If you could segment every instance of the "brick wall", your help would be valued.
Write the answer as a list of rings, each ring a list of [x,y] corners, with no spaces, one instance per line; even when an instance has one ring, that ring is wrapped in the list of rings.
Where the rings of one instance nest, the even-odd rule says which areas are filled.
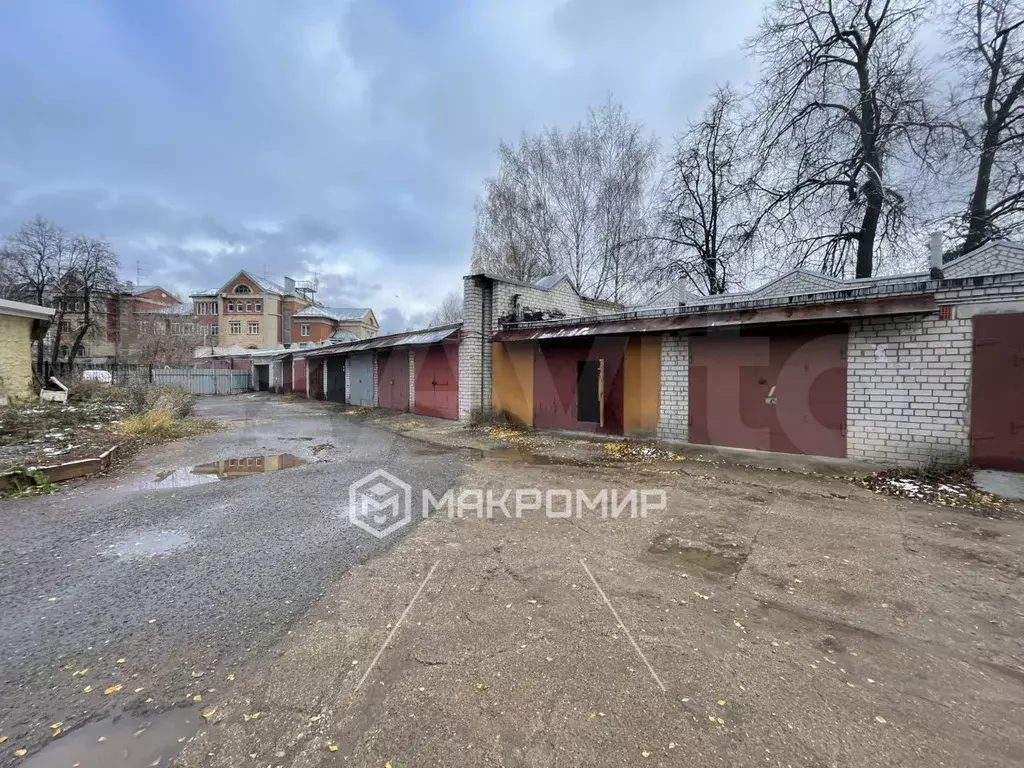
[[[408,365],[409,377],[409,406],[410,412],[415,412],[415,353],[413,347],[408,350],[409,361]]]
[[[849,334],[847,400],[847,453],[848,457],[901,464],[956,464],[967,460],[969,452],[969,395],[972,348],[971,324],[969,320],[943,320],[935,314],[926,316],[870,318],[852,322]]]
[[[459,421],[468,421],[478,410],[482,404],[481,379],[481,369],[483,358],[483,322],[485,279],[466,276],[464,280],[463,309],[463,338],[459,351]],[[486,346],[490,347],[489,340]]]
[[[31,340],[32,318],[0,315],[0,404],[13,400],[26,398],[32,394]]]
[[[681,441],[688,441],[688,376],[689,358],[687,337],[664,334],[662,338],[661,351],[661,373],[658,436],[663,439]]]
[[[1024,247],[1008,243],[992,242],[945,265],[943,271],[945,278],[957,278],[975,275],[998,274],[1016,272],[1024,272]]]
[[[351,403],[351,392],[350,379],[351,371],[350,358],[346,357],[344,367],[344,403]]]
[[[595,315],[595,307],[582,301],[566,280],[550,290],[499,281],[495,280],[494,285],[493,315],[492,320],[496,326],[498,318],[509,315],[514,311],[513,297],[519,295],[518,304],[520,309],[529,309],[558,310],[564,313],[565,317],[581,317]]]

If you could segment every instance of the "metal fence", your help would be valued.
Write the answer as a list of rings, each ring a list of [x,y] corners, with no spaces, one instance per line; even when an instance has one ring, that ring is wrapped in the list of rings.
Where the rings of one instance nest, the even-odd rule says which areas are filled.
[[[72,368],[58,366],[55,375],[61,379],[79,378],[107,383],[117,386],[123,386],[135,383],[148,383],[179,388],[197,395],[235,394],[250,391],[252,387],[250,370],[200,369],[186,366],[170,367],[127,364],[88,365],[76,365]]]

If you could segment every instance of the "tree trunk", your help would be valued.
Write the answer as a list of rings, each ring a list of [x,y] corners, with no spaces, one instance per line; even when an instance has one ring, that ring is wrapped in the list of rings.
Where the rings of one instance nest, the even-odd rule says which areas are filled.
[[[999,139],[999,131],[994,125],[990,125],[985,133],[975,186],[970,202],[968,231],[961,252],[966,253],[984,244],[990,234],[990,220],[988,214],[988,197],[997,144]]]
[[[866,183],[865,188],[866,207],[858,236],[855,277],[859,279],[871,277],[873,273],[873,251],[884,202],[881,184],[879,180],[880,174],[871,169],[872,178]]]

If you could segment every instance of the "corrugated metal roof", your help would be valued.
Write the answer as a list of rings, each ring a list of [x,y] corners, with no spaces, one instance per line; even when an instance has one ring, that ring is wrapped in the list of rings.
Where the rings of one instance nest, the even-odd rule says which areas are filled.
[[[324,317],[338,322],[355,321],[362,320],[370,310],[369,308],[336,308],[320,306],[308,306],[292,315],[293,318],[305,318]]]
[[[553,274],[542,277],[534,282],[534,286],[546,290],[550,290],[560,283],[567,276],[560,274]]]
[[[302,355],[306,357],[314,357],[347,354],[394,347],[421,346],[441,342],[454,337],[461,331],[462,322],[449,325],[415,331],[410,331],[351,342],[342,343],[311,351]]]

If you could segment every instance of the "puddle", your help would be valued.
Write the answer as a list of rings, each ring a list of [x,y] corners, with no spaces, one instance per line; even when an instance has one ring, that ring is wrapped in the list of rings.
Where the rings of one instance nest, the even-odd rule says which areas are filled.
[[[169,765],[187,741],[197,733],[202,722],[201,714],[191,708],[177,708],[146,719],[124,715],[87,724],[58,738],[19,764],[25,768],[68,768],[76,764],[80,768],[140,768]]]
[[[194,540],[188,534],[173,530],[143,529],[108,546],[109,552],[122,559],[130,560],[154,557],[169,554],[192,545]]]
[[[292,454],[281,454],[241,457],[226,459],[185,468],[179,468],[158,473],[152,481],[143,482],[138,486],[139,490],[149,490],[188,487],[302,466],[307,462]]]
[[[747,558],[746,553],[737,553],[737,557],[729,557],[701,548],[682,545],[677,537],[667,534],[662,534],[655,538],[648,549],[649,553],[656,556],[673,567],[683,570],[688,566],[696,566],[713,573],[734,576],[741,570]]]

